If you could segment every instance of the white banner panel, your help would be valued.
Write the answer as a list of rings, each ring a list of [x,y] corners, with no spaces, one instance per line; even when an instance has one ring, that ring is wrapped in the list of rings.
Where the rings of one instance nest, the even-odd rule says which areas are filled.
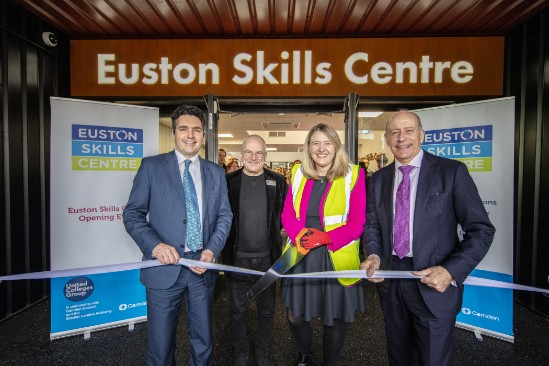
[[[138,261],[143,256],[123,227],[122,214],[134,177],[142,158],[158,152],[159,113],[157,108],[153,108],[57,98],[51,98],[51,270],[58,270]],[[76,332],[81,333],[110,324],[121,324],[126,319],[134,319],[146,316],[144,289],[139,282],[139,270],[124,272],[67,278],[52,279],[52,324],[51,337],[55,338]]]
[[[421,118],[425,132],[425,140],[423,149],[436,155],[462,161],[466,164],[476,184],[491,221],[496,228],[495,239],[487,255],[472,274],[473,276],[513,283],[513,227],[514,105],[514,98],[501,98],[492,100],[419,110],[415,111]],[[466,286],[462,310],[458,317],[458,325],[483,333],[513,341],[513,301],[512,290],[504,289],[489,289],[478,287]]]

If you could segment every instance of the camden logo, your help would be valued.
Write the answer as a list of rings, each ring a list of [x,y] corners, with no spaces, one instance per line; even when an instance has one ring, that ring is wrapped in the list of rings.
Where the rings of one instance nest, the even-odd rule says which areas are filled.
[[[480,313],[474,310],[472,310],[468,308],[462,308],[461,311],[464,315],[477,317],[478,318],[483,318],[485,319],[499,322],[500,318],[496,316],[488,314]]]
[[[146,306],[146,301],[143,302],[127,304],[124,303],[119,305],[118,309],[121,311],[125,311],[129,309],[138,308],[136,307]]]
[[[72,124],[72,170],[105,171],[137,171],[143,156],[143,130],[139,129],[116,127]]]
[[[465,164],[470,172],[487,172],[492,171],[492,161],[493,125],[483,125],[481,126],[470,126],[461,128],[457,128],[425,131],[425,139],[422,145],[425,150],[431,154],[461,161]]]

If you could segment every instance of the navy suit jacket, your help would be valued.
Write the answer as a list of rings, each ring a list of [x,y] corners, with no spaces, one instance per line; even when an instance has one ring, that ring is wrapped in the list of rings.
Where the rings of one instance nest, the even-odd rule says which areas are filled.
[[[150,157],[144,158],[133,182],[133,186],[124,213],[124,223],[127,231],[140,248],[143,254],[143,260],[151,260],[154,247],[161,242],[174,246],[182,258],[184,254],[186,235],[186,211],[183,186],[175,151]],[[216,258],[220,255],[231,227],[232,213],[229,205],[224,170],[216,164],[200,158],[200,165],[202,184],[202,217],[203,249],[210,249]],[[141,281],[145,286],[153,288],[164,289],[171,287],[177,279],[181,267],[177,265],[166,265],[141,270]],[[205,274],[214,275],[216,271],[206,271]]]
[[[495,230],[489,219],[474,182],[464,164],[458,161],[443,158],[424,152],[419,175],[415,205],[413,235],[413,261],[415,270],[421,270],[434,266],[442,266],[451,274],[457,283],[457,287],[451,285],[443,294],[416,281],[427,306],[433,315],[440,318],[456,316],[460,310],[462,301],[464,280],[483,258],[487,252],[493,240]],[[381,270],[391,270],[393,234],[393,188],[395,172],[395,162],[373,174],[369,182],[367,197],[367,220],[363,237],[366,255],[375,254],[381,258]],[[380,284],[381,297],[385,295],[388,288],[389,279]],[[461,242],[456,231],[459,222],[464,233],[464,237]]]

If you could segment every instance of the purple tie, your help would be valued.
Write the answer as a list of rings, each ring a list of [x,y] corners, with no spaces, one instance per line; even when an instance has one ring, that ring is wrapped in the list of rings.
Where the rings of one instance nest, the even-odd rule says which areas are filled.
[[[395,208],[394,231],[394,250],[397,256],[401,259],[409,253],[410,249],[410,229],[409,225],[410,211],[410,173],[414,166],[409,165],[407,166],[400,166],[399,169],[403,175],[403,179],[398,187],[396,195]]]

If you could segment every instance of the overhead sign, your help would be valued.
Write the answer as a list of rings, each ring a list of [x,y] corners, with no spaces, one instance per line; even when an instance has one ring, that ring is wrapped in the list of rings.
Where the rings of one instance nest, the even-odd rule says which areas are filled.
[[[306,39],[210,39],[108,40],[71,40],[71,95],[76,97],[91,96],[178,96],[201,96],[212,92],[221,97],[266,97],[341,96],[353,91],[362,96],[500,96],[503,92],[504,37],[439,37],[435,38],[382,38]]]

